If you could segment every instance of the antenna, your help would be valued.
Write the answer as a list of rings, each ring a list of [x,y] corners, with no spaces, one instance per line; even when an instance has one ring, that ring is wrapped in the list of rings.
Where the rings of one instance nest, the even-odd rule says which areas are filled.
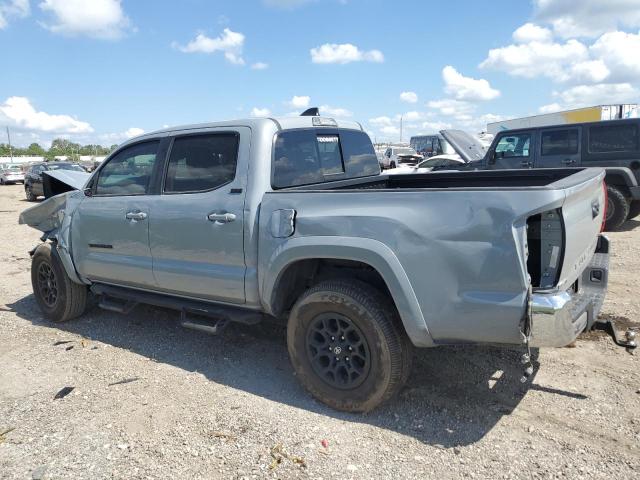
[[[310,108],[309,108],[303,112],[302,112],[300,116],[320,116],[320,113],[318,108],[316,107],[312,107]]]

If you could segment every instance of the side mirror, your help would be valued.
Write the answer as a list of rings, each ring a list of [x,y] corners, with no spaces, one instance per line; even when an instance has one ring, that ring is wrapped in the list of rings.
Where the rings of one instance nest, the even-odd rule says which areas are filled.
[[[88,197],[91,197],[92,195],[92,189],[93,188],[89,187],[83,190],[84,195]]]

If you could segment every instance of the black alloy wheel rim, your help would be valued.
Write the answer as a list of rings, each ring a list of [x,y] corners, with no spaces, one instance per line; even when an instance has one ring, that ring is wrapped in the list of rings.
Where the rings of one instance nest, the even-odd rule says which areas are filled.
[[[58,296],[58,291],[56,277],[51,265],[45,262],[44,262],[39,265],[37,276],[40,297],[49,308],[55,306]]]
[[[356,388],[364,382],[369,373],[371,365],[371,358],[368,343],[362,331],[346,316],[336,313],[324,313],[315,317],[309,326],[306,341],[306,349],[309,360],[314,371],[321,379],[334,388],[345,390]]]

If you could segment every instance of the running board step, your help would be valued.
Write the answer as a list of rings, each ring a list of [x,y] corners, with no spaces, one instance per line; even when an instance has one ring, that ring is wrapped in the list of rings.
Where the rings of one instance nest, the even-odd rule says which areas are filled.
[[[208,319],[202,318],[206,315],[201,312],[197,311],[181,310],[181,320],[180,325],[185,328],[200,331],[212,335],[219,335],[231,322],[229,318],[225,317],[213,318]],[[197,320],[192,317],[188,318],[188,313],[194,313],[201,318]]]
[[[108,310],[120,313],[129,313],[138,303],[172,309],[181,312],[181,322],[186,321],[186,313],[190,313],[203,317],[208,317],[219,320],[224,319],[228,322],[233,322],[251,325],[260,323],[264,317],[263,313],[239,307],[218,304],[182,298],[165,294],[160,294],[127,288],[95,283],[90,288],[93,293],[101,297],[99,306]],[[187,322],[200,325],[202,322]],[[211,327],[211,322],[206,325]]]
[[[118,313],[125,314],[130,313],[137,304],[137,302],[130,300],[124,300],[103,295],[98,305],[102,309]]]

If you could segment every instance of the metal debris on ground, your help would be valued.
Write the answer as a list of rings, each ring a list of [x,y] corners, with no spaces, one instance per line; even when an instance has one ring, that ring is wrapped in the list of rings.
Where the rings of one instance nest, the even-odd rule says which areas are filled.
[[[73,391],[75,387],[74,387],[67,386],[63,388],[55,395],[54,400],[63,398]]]
[[[130,383],[137,381],[141,379],[140,377],[131,377],[133,378],[128,378],[115,382],[109,384],[108,386],[112,386]]]
[[[15,429],[12,427],[10,427],[3,430],[0,430],[0,444],[4,442],[6,439],[6,435]]]
[[[228,442],[232,441],[236,441],[237,439],[236,435],[233,434],[220,431],[215,431],[210,433],[210,436],[227,440]]]
[[[72,343],[72,341],[70,340],[64,340],[62,341],[57,341],[52,345],[54,346],[58,346],[64,344]]]
[[[71,345],[67,347],[66,346],[65,350],[68,351],[74,348],[74,345]]]
[[[283,448],[282,444],[280,442],[271,448],[270,453],[273,460],[268,468],[272,470],[278,467],[278,465],[282,463],[283,459],[287,459],[293,463],[299,465],[303,468],[307,467],[305,460],[301,457],[289,454]]]

